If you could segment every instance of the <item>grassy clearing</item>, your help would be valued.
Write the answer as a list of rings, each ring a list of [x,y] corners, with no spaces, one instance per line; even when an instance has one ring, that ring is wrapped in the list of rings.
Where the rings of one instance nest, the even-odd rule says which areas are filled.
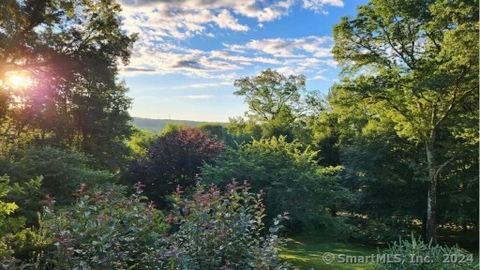
[[[327,252],[337,255],[342,254],[353,256],[366,256],[377,253],[377,249],[373,247],[357,244],[338,242],[334,242],[322,239],[318,237],[304,235],[306,236],[298,236],[289,239],[289,242],[285,248],[281,251],[281,257],[287,260],[300,269],[330,269],[369,270],[374,268],[374,264],[349,264],[334,262],[330,264],[326,264],[322,259],[322,255]]]

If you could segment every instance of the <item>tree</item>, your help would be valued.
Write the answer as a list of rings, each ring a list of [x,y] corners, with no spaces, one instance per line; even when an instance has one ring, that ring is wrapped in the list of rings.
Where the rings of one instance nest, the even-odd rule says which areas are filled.
[[[125,95],[126,89],[117,79],[119,59],[126,63],[130,55],[130,49],[136,36],[128,36],[120,27],[120,5],[114,0],[97,1],[91,0],[56,1],[42,0],[8,0],[0,3],[0,80],[0,133],[2,140],[2,146],[9,144],[18,145],[19,141],[66,146],[80,149],[96,158],[98,165],[112,169],[119,169],[121,160],[127,152],[124,142],[131,132],[127,110],[130,105],[130,99]],[[9,83],[13,78],[17,78],[21,85]]]
[[[245,100],[254,116],[261,121],[267,121],[275,119],[280,114],[293,109],[300,100],[301,94],[305,86],[305,78],[301,75],[297,76],[291,75],[287,77],[271,69],[268,69],[261,72],[258,76],[252,77],[246,77],[235,81],[234,86],[240,88],[233,94],[245,97]]]
[[[262,136],[262,127],[257,123],[251,119],[245,119],[242,117],[236,117],[234,118],[229,118],[229,122],[226,128],[227,128],[228,132],[232,135],[234,140],[237,144],[241,144],[250,142],[254,139],[260,139]]]
[[[155,134],[146,130],[135,129],[134,132],[131,137],[127,144],[130,149],[132,153],[132,158],[138,159],[146,156],[148,150],[158,135]]]
[[[292,138],[292,129],[291,125],[295,120],[297,115],[300,111],[300,106],[302,95],[305,89],[305,79],[303,75],[294,76],[296,75],[285,76],[274,70],[269,69],[262,71],[259,75],[252,77],[247,77],[236,80],[234,86],[238,88],[233,94],[245,97],[245,101],[248,105],[250,110],[248,116],[252,122],[262,124],[262,136],[267,137],[284,135]]]
[[[265,192],[266,213],[269,220],[284,212],[288,212],[291,218],[290,223],[292,230],[300,230],[310,226],[318,226],[328,229],[331,224],[335,224],[330,214],[332,209],[346,201],[346,192],[338,185],[338,179],[316,164],[316,152],[304,147],[299,142],[287,142],[285,137],[255,140],[248,144],[242,145],[237,150],[227,149],[216,161],[214,165],[205,165],[202,169],[201,175],[204,182],[217,184],[225,187],[233,178],[237,181],[247,181],[254,192]]]
[[[395,129],[399,135],[419,144],[425,148],[425,170],[428,176],[427,213],[426,236],[436,242],[436,223],[438,181],[447,165],[454,161],[458,153],[452,148],[445,147],[445,141],[456,141],[461,143],[462,139],[455,131],[463,122],[468,123],[472,119],[477,119],[478,102],[478,1],[432,1],[422,0],[388,1],[372,0],[367,4],[359,7],[356,18],[344,18],[334,29],[335,46],[333,50],[335,58],[343,68],[343,75],[342,87],[348,91],[355,92],[370,104],[375,104],[385,110],[377,110],[378,116],[390,118],[395,122]]]
[[[200,130],[208,135],[213,139],[220,141],[226,146],[231,147],[235,147],[235,141],[233,136],[229,133],[227,128],[223,125],[217,124],[203,124],[198,127]]]
[[[155,202],[160,206],[165,207],[167,203],[166,196],[175,191],[178,186],[182,188],[188,188],[195,185],[197,175],[200,171],[200,167],[205,163],[212,163],[223,149],[223,143],[210,138],[208,135],[196,128],[178,128],[166,133],[155,140],[151,145],[145,157],[138,160],[129,170],[123,178],[125,182],[131,185],[139,181],[145,185],[145,195]]]

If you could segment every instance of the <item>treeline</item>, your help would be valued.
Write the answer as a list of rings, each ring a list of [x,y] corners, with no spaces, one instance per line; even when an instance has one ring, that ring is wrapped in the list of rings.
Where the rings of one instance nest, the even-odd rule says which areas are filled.
[[[333,55],[343,69],[341,80],[332,87],[326,96],[306,89],[303,75],[283,75],[271,69],[235,81],[235,94],[244,97],[249,109],[245,116],[231,119],[227,126],[207,125],[196,128],[168,126],[159,135],[137,130],[132,126],[127,111],[130,105],[125,86],[118,79],[118,61],[127,62],[136,36],[121,31],[120,6],[114,1],[37,1],[5,1],[0,3],[0,153],[0,256],[3,268],[64,269],[132,269],[285,269],[291,267],[278,257],[281,225],[287,234],[313,230],[341,239],[366,243],[385,243],[413,232],[427,241],[466,245],[478,243],[478,31],[478,3],[473,1],[372,1],[360,7],[356,17],[343,19],[335,28]],[[8,77],[29,76],[33,83],[27,87],[10,86]],[[452,269],[466,269],[466,265],[452,265]]]

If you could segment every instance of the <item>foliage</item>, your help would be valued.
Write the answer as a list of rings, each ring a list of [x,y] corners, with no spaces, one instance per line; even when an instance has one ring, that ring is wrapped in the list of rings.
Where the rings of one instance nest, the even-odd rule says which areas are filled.
[[[269,139],[255,140],[252,143],[240,146],[237,151],[229,150],[219,157],[214,165],[206,165],[202,170],[202,180],[208,183],[213,183],[224,185],[233,179],[240,181],[247,181],[255,192],[263,191],[266,195],[267,215],[270,219],[284,212],[289,212],[291,217],[291,223],[297,230],[301,228],[301,224],[305,225],[314,224],[326,226],[332,222],[330,214],[337,204],[342,204],[348,197],[345,192],[339,185],[336,177],[324,172],[321,167],[317,166],[315,158],[316,152],[309,149],[305,149],[297,142],[288,143],[285,137],[273,138]]]
[[[41,229],[46,231],[56,249],[47,254],[48,259],[56,268],[63,269],[131,269],[135,268],[150,269],[158,269],[162,264],[163,243],[161,235],[168,227],[163,221],[163,215],[150,203],[146,203],[144,197],[140,195],[142,186],[137,185],[137,192],[128,197],[123,195],[124,189],[114,186],[104,190],[88,190],[83,184],[77,192],[78,201],[72,206],[65,209],[55,210],[50,206],[46,208],[42,216]]]
[[[455,131],[475,118],[478,123],[478,52],[478,16],[471,14],[478,14],[478,3],[474,1],[425,1],[421,0],[405,1],[385,1],[371,0],[368,4],[360,6],[355,18],[344,18],[334,29],[335,46],[333,50],[335,58],[343,68],[343,78],[341,86],[344,90],[359,96],[370,107],[374,107],[375,116],[393,120],[398,135],[420,145],[425,149],[425,162],[423,166],[428,174],[428,180],[427,233],[429,238],[436,240],[437,185],[445,167],[457,157],[456,147],[450,147],[452,141],[456,143]]]
[[[225,125],[215,124],[204,124],[199,126],[200,131],[201,130],[215,140],[220,141],[226,146],[229,147],[236,147],[236,142],[234,136],[231,135]]]
[[[223,149],[223,144],[211,138],[203,132],[195,128],[178,128],[166,133],[155,140],[149,149],[147,155],[136,162],[124,177],[124,181],[131,184],[140,181],[146,185],[145,194],[156,203],[161,206],[166,206],[166,196],[174,192],[177,186],[184,188],[195,186],[195,179],[200,170],[200,167],[205,163],[211,163]]]
[[[4,235],[7,228],[11,226],[7,224],[7,216],[11,215],[18,207],[14,202],[6,202],[0,201],[0,231],[2,235]],[[0,198],[2,198],[3,199],[6,195],[12,191],[12,187],[9,184],[9,178],[6,176],[1,176],[0,179]]]
[[[291,76],[287,77],[271,69],[263,70],[257,77],[246,77],[235,81],[235,87],[240,88],[233,93],[240,96],[244,96],[249,107],[254,116],[260,120],[266,121],[274,119],[281,113],[288,109],[293,108],[300,99],[300,94],[305,86],[305,78],[302,76]]]
[[[72,202],[72,195],[76,188],[82,183],[93,185],[99,185],[111,182],[113,181],[113,175],[106,171],[102,171],[94,170],[89,164],[89,160],[83,154],[69,150],[64,150],[47,146],[48,147],[32,147],[25,149],[18,150],[12,152],[6,157],[8,166],[4,169],[10,176],[13,182],[20,183],[24,181],[38,176],[42,176],[41,194],[40,199],[47,195],[55,199],[58,204],[63,205]],[[28,208],[34,212],[40,210],[38,206],[29,203]],[[34,194],[30,194],[26,197],[31,196]],[[25,204],[22,200],[21,205]]]
[[[174,211],[179,214],[170,217],[171,222],[179,228],[171,237],[171,252],[174,254],[176,269],[289,269],[288,265],[280,260],[278,254],[278,247],[282,242],[278,235],[281,226],[279,222],[286,217],[279,215],[267,232],[263,222],[264,213],[265,209],[260,194],[252,194],[247,186],[240,186],[233,182],[227,185],[224,194],[217,186],[206,187],[198,185],[191,199],[185,199],[178,190],[173,196],[175,204]]]
[[[183,196],[179,190],[173,195],[174,207],[170,215],[166,217],[154,207],[153,203],[147,203],[142,195],[143,184],[138,183],[135,187],[136,192],[128,197],[124,195],[124,189],[117,186],[105,186],[100,189],[89,189],[83,184],[76,194],[78,200],[74,205],[56,210],[51,200],[42,214],[39,228],[34,230],[26,230],[10,238],[9,243],[30,254],[25,258],[20,258],[16,255],[13,259],[3,258],[0,262],[12,268],[31,267],[38,269],[213,269],[288,269],[289,265],[279,260],[278,249],[282,242],[278,235],[281,228],[280,221],[287,217],[279,216],[268,230],[263,224],[264,208],[260,194],[250,193],[247,186],[239,186],[234,183],[228,185],[224,193],[214,186],[209,188],[199,185],[191,197]],[[26,242],[28,247],[22,246]]]
[[[244,97],[250,111],[247,114],[248,121],[244,123],[240,120],[230,119],[231,125],[236,126],[236,129],[244,127],[248,130],[254,131],[254,138],[258,138],[255,129],[257,123],[260,123],[261,136],[267,137],[286,135],[289,139],[293,139],[293,125],[298,115],[302,113],[304,100],[301,98],[305,91],[305,77],[302,75],[294,76],[296,75],[285,76],[276,71],[270,69],[266,69],[256,76],[242,78],[235,81],[234,86],[239,89],[233,93]]]
[[[19,207],[13,202],[7,202],[0,200],[0,235],[4,236],[7,232],[7,230],[10,230],[15,227],[20,227],[17,220],[13,222],[7,217],[10,215]],[[4,199],[5,196],[10,192],[11,192],[12,188],[9,184],[9,178],[6,176],[0,176],[0,199]],[[7,247],[3,240],[0,237],[0,259],[8,255],[7,251]]]
[[[389,255],[391,259],[398,262],[391,261],[383,263],[379,261],[379,265],[374,269],[383,270],[412,270],[416,269],[429,270],[446,269],[444,270],[465,269],[478,269],[478,266],[474,260],[473,254],[457,247],[451,247],[428,244],[417,238],[416,239],[412,233],[410,240],[401,239],[397,242],[392,243],[387,250],[383,251],[385,255]]]
[[[235,142],[238,144],[250,143],[254,139],[260,139],[262,136],[262,127],[252,119],[245,119],[242,117],[238,117],[234,118],[229,118],[229,122],[227,126],[227,130],[233,137]]]
[[[28,194],[35,194],[35,191],[39,189],[41,181],[41,178],[36,178],[24,183],[21,185],[17,183],[11,185],[9,176],[5,175],[0,177],[0,261],[3,259],[8,258],[15,252],[16,256],[19,252],[21,257],[25,251],[25,250],[34,249],[34,245],[30,245],[31,243],[25,239],[31,230],[29,229],[24,229],[26,219],[23,215],[18,215],[20,208],[16,202],[12,198]],[[9,200],[9,202],[2,201],[4,200]]]
[[[156,135],[155,134],[145,130],[136,129],[132,135],[130,139],[127,144],[133,154],[131,158],[139,159],[140,158],[145,157],[148,151],[148,150],[153,143],[155,139]]]
[[[67,145],[92,155],[97,161],[96,166],[117,170],[128,151],[123,141],[132,133],[128,123],[130,119],[127,110],[130,105],[130,100],[126,95],[126,87],[117,80],[118,66],[119,59],[127,63],[130,53],[130,49],[136,37],[128,35],[121,29],[120,6],[115,0],[96,1],[92,0],[60,0],[56,1],[38,0],[19,1],[14,0],[0,2],[2,13],[0,20],[0,81],[4,82],[9,73],[27,73],[33,82],[27,91],[18,91],[5,83],[1,84],[0,136],[2,146],[30,143],[38,143],[54,145]]]
[[[11,269],[286,269],[290,266],[280,260],[278,251],[283,241],[279,237],[280,221],[288,211],[290,219],[284,221],[292,232],[313,229],[352,240],[377,244],[424,229],[431,245],[414,238],[393,243],[386,252],[407,258],[430,259],[428,263],[391,263],[378,265],[377,269],[474,269],[468,253],[458,248],[435,245],[437,224],[441,224],[442,242],[460,236],[478,243],[478,116],[478,44],[478,0],[371,0],[360,6],[355,16],[343,18],[335,28],[333,54],[342,69],[341,81],[332,87],[326,103],[316,92],[306,91],[304,75],[285,75],[268,68],[257,75],[236,80],[234,94],[245,98],[249,110],[244,117],[232,118],[227,125],[184,121],[136,119],[136,123],[153,128],[169,122],[159,135],[133,129],[128,111],[131,101],[126,95],[127,88],[119,78],[119,63],[127,64],[136,35],[129,35],[122,27],[121,4],[115,0],[9,0],[0,3],[0,267]],[[132,195],[126,196],[124,187],[114,186],[112,172],[123,173],[122,181],[131,185],[139,181],[144,183],[146,196],[171,214],[166,218],[141,194],[142,184],[137,184]],[[311,250],[308,241],[293,256],[312,257],[317,264],[323,253],[348,247],[319,242],[313,246],[322,250]],[[6,82],[11,74],[27,74],[33,84],[19,90]],[[231,179],[248,182],[251,187],[230,184]],[[46,202],[46,207],[37,222],[37,213]],[[344,267],[333,263],[332,268]]]
[[[386,117],[381,117],[381,113],[384,109],[382,104],[373,104],[363,98],[358,94],[336,86],[331,91],[328,97],[329,110],[321,112],[316,121],[311,121],[314,141],[324,141],[333,138],[340,163],[345,167],[345,171],[341,174],[343,186],[352,192],[355,200],[343,210],[356,213],[348,222],[358,228],[359,233],[353,233],[355,239],[368,242],[393,241],[400,235],[413,230],[418,231],[426,222],[426,209],[428,184],[425,180],[428,174],[425,164],[424,146],[401,137],[395,129],[395,121]],[[476,185],[478,177],[473,171],[478,161],[478,150],[476,140],[462,140],[445,137],[441,137],[449,149],[457,148],[457,158],[448,164],[442,174],[443,179],[438,188],[438,203],[440,207],[436,213],[440,224],[452,223],[461,224],[464,232],[475,231],[477,221],[473,221],[476,217],[478,187]],[[465,134],[474,124],[463,123]],[[329,156],[332,152],[324,151],[322,157],[332,160]],[[369,216],[367,220],[355,216]]]

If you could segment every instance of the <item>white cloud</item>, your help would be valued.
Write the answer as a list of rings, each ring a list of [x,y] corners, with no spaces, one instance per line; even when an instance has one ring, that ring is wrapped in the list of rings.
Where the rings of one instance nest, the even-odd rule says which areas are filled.
[[[223,48],[212,50],[202,50],[190,48],[184,40],[197,35],[218,39],[223,34],[219,30],[245,33],[255,28],[261,28],[267,23],[287,15],[294,5],[316,11],[328,5],[333,6],[343,6],[342,0],[282,0],[278,1],[262,0],[121,0],[123,4],[123,14],[125,29],[129,32],[134,32],[140,35],[139,40],[135,43],[129,65],[121,68],[122,75],[131,76],[141,73],[162,74],[180,73],[188,76],[226,80],[238,78],[239,74],[251,73],[268,67],[278,69],[287,73],[308,73],[315,74],[320,68],[335,68],[336,64],[331,55],[332,37],[318,36],[309,36],[297,38],[279,38],[252,40],[239,44],[224,44]]]
[[[331,54],[332,38],[324,36],[309,36],[300,38],[284,39],[279,38],[271,39],[252,40],[243,44],[224,44],[224,50],[201,50],[188,48],[167,43],[145,43],[140,46],[135,46],[130,64],[122,69],[123,74],[129,76],[141,73],[170,74],[179,73],[199,78],[213,78],[227,82],[240,76],[237,74],[253,73],[265,68],[272,68],[286,74],[308,74],[310,78],[315,77],[319,79],[318,73],[326,69],[336,68],[337,64],[333,59]],[[196,86],[188,86],[194,88]]]
[[[250,29],[247,25],[240,23],[238,17],[244,17],[254,19],[259,22],[265,22],[277,19],[288,13],[289,10],[293,3],[293,0],[287,0],[265,4],[263,0],[155,0],[122,0],[123,6],[123,15],[125,19],[126,29],[131,32],[136,32],[141,34],[143,38],[157,39],[159,37],[168,37],[178,39],[185,39],[195,35],[203,34],[207,35],[206,29],[213,24],[222,29],[234,31],[244,32]]]
[[[214,21],[220,28],[225,29],[225,28],[230,29],[236,31],[248,31],[249,27],[245,25],[239,24],[237,19],[231,15],[231,14],[228,10],[224,9],[214,18]]]
[[[325,13],[325,6],[330,5],[330,6],[343,7],[344,3],[343,4],[343,0],[303,0],[303,8],[312,10],[317,13]]]
[[[252,40],[244,45],[226,45],[232,51],[238,51],[253,50],[260,51],[269,55],[279,57],[302,57],[308,54],[318,58],[327,57],[331,57],[331,44],[332,40],[330,37],[318,36],[310,36],[302,38],[288,39],[276,38],[272,39]]]
[[[288,14],[294,5],[299,4],[304,8],[316,11],[321,11],[326,6],[343,6],[343,0],[284,0],[278,1],[256,0],[120,0],[123,5],[123,15],[125,19],[126,30],[138,33],[144,38],[155,40],[166,37],[178,39],[185,39],[197,35],[210,35],[207,29],[215,25],[222,29],[234,31],[243,32],[250,30],[248,25],[239,21],[248,18],[256,21],[252,26],[262,27],[265,22],[270,22],[278,19]]]

